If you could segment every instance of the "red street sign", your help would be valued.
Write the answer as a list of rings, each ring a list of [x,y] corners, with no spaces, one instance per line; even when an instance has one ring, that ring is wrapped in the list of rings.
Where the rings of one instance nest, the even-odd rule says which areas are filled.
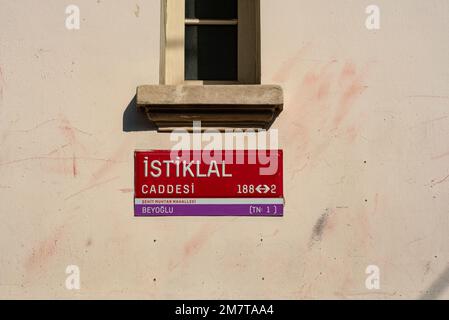
[[[240,151],[171,151],[153,150],[155,151],[136,151],[135,156],[135,216],[142,216],[282,216],[284,203],[283,196],[283,155],[281,150]]]

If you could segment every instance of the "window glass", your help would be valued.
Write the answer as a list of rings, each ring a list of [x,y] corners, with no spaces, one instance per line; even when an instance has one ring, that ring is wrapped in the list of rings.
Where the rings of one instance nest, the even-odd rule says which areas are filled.
[[[237,80],[237,67],[238,63],[237,50],[237,26],[222,26],[203,25],[199,26],[186,26],[186,30],[185,41],[186,45],[185,50],[185,80],[203,80],[208,81],[219,80],[232,81]]]
[[[238,15],[237,0],[186,0],[186,18],[191,19],[237,19]]]

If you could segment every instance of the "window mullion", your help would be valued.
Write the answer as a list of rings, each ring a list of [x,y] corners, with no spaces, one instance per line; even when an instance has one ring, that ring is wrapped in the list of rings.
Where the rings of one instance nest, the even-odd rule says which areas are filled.
[[[238,25],[238,19],[228,19],[224,20],[220,19],[185,19],[185,24],[188,25]]]

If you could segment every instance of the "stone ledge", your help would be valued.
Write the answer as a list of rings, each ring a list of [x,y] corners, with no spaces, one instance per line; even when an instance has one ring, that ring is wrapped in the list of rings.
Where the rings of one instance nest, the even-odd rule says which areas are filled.
[[[204,86],[186,85],[173,86],[161,85],[145,85],[137,88],[137,107],[144,110],[147,114],[149,119],[155,124],[159,131],[167,131],[168,129],[181,127],[186,128],[192,127],[192,121],[202,121],[202,127],[227,128],[243,128],[268,129],[283,110],[283,92],[281,87],[276,85],[208,85]]]

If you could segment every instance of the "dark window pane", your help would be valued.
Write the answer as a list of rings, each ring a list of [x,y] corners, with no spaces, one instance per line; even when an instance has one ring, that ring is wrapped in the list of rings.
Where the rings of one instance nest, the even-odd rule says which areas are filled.
[[[237,0],[186,0],[186,18],[197,19],[237,19]]]
[[[237,80],[237,26],[186,26],[186,30],[185,41],[186,45],[185,50],[185,80]]]

